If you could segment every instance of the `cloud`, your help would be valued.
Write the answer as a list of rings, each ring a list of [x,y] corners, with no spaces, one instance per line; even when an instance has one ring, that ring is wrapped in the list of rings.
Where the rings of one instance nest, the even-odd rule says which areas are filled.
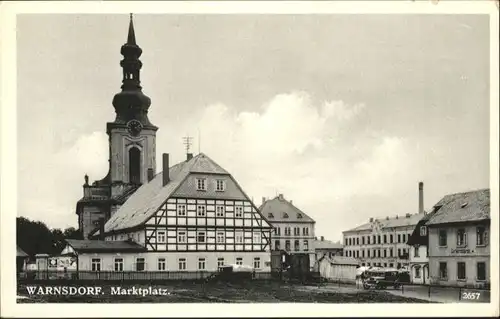
[[[157,140],[157,170],[161,171],[161,152],[172,153],[174,161],[184,160],[182,137],[200,131],[202,139],[201,150],[232,173],[247,193],[258,202],[262,196],[271,197],[278,193],[283,193],[313,218],[324,221],[317,226],[317,231],[333,239],[338,239],[342,230],[352,227],[354,221],[345,213],[351,211],[348,198],[381,196],[388,191],[396,191],[404,179],[404,172],[410,170],[409,150],[404,139],[367,132],[367,138],[361,137],[359,143],[346,147],[343,141],[351,131],[340,128],[360,129],[356,119],[363,113],[364,104],[350,105],[340,101],[326,101],[314,104],[311,96],[304,91],[275,95],[256,112],[236,111],[239,107],[217,103],[208,105],[196,113],[179,121],[166,117],[159,117],[153,121],[159,128]],[[104,132],[94,132],[79,138],[71,147],[43,156],[43,174],[47,178],[34,180],[32,200],[22,204],[22,211],[44,217],[52,227],[63,227],[76,224],[75,206],[82,193],[83,174],[87,173],[92,181],[104,177],[107,172],[108,138]],[[371,213],[366,206],[366,211],[358,211],[357,215],[366,215]],[[194,149],[197,149],[199,141],[195,141]]]

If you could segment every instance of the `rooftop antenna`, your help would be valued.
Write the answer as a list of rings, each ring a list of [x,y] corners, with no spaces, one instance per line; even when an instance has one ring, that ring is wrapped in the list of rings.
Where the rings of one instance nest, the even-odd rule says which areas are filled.
[[[188,134],[186,137],[183,137],[183,142],[185,146],[186,150],[186,153],[189,153],[190,148],[192,144],[192,136],[191,138]]]

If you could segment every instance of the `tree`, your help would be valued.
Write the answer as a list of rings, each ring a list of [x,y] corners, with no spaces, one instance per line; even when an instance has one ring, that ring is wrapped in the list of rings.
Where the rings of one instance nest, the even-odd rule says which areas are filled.
[[[73,239],[82,240],[83,238],[81,232],[73,227],[68,227],[70,228],[66,228],[63,233],[65,239]]]

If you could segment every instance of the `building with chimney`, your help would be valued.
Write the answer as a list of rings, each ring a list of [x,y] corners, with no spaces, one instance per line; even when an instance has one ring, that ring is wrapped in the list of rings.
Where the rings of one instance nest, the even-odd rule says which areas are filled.
[[[316,260],[315,255],[314,241],[315,235],[315,221],[305,213],[294,205],[292,200],[286,200],[283,194],[280,194],[274,198],[268,200],[265,198],[262,199],[262,204],[259,209],[264,217],[269,221],[274,229],[273,238],[271,245],[272,250],[283,250],[290,254],[309,254],[310,266],[313,267]]]
[[[411,248],[407,243],[417,224],[425,215],[423,211],[415,214],[408,213],[402,216],[398,216],[381,218],[370,218],[369,222],[349,230],[343,232],[344,250],[345,257],[353,257],[358,259],[361,266],[372,266],[409,269],[410,263],[409,257]],[[423,208],[423,184],[419,184],[419,200]]]
[[[251,266],[255,271],[270,271],[271,225],[256,207],[230,173],[204,154],[187,154],[186,160],[171,166],[169,154],[163,154],[161,172],[156,172],[155,156],[157,127],[150,122],[147,115],[151,101],[143,93],[140,85],[141,49],[136,43],[135,32],[131,15],[127,41],[121,48],[123,75],[122,91],[114,96],[113,103],[116,113],[116,119],[106,125],[110,145],[109,172],[106,177],[90,185],[86,176],[84,187],[84,197],[76,204],[80,228],[88,240],[68,242],[67,253],[77,255],[77,269],[82,272],[169,271],[217,271],[220,266],[231,264]]]
[[[428,237],[429,265],[429,275],[430,283],[449,286],[486,287],[490,285],[490,245],[489,241],[490,223],[490,189],[485,189],[446,195],[434,206],[429,218],[422,226],[427,228]]]
[[[343,256],[343,245],[339,242],[334,242],[330,240],[325,239],[323,235],[318,238],[316,236],[313,243],[315,251],[317,262],[321,257],[326,256],[332,258],[336,256]]]
[[[107,123],[106,130],[109,140],[109,168],[106,177],[89,184],[89,176],[85,175],[83,189],[83,197],[77,202],[76,209],[79,229],[85,239],[98,229],[99,219],[109,220],[118,209],[141,185],[147,181],[148,174],[156,174],[155,156],[157,127],[152,124],[148,118],[148,110],[151,104],[151,99],[142,92],[140,73],[143,64],[139,59],[143,50],[137,45],[132,17],[131,15],[129,26],[127,41],[121,48],[122,59],[120,63],[123,71],[121,91],[115,95],[112,102],[116,115],[114,121]]]

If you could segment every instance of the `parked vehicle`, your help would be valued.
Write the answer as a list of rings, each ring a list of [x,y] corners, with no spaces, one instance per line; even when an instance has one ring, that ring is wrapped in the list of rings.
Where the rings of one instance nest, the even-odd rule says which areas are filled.
[[[397,290],[402,284],[401,280],[401,274],[398,270],[394,269],[375,269],[373,270],[367,270],[362,277],[363,283],[363,288],[366,289],[374,288],[377,289],[385,289],[388,287],[392,287]]]

